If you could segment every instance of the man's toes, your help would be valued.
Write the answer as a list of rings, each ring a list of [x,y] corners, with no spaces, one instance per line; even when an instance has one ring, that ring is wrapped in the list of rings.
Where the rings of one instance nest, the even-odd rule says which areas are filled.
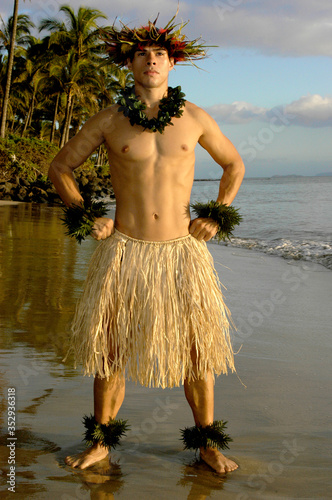
[[[225,467],[225,472],[230,472],[236,470],[238,467],[239,466],[235,463],[230,463],[232,464],[227,464]]]
[[[71,456],[68,456],[67,458],[66,456],[65,463],[68,465],[75,468],[80,462],[80,460],[75,457]]]

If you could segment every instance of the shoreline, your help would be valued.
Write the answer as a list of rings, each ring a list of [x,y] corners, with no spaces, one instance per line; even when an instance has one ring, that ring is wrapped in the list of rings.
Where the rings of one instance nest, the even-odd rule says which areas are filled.
[[[229,243],[228,241],[219,243],[215,240],[211,241],[207,244],[212,245],[218,245],[223,248],[229,248],[234,251],[238,250],[240,251],[242,250],[258,254],[258,255],[275,257],[280,258],[288,263],[292,263],[301,262],[305,265],[321,265],[325,270],[332,271],[331,267],[312,259],[299,258],[298,256],[292,257],[285,256],[281,254],[271,252],[266,250],[266,247],[260,250],[256,248],[248,248],[248,247],[236,244],[237,243],[232,244],[232,239],[237,239],[237,236],[233,236]],[[108,205],[108,216],[114,218],[115,210],[114,212],[115,199],[111,198],[103,197],[103,199]],[[12,200],[0,200],[0,207],[11,206],[11,205],[16,206],[27,203],[29,204],[31,203]],[[37,203],[38,205],[61,209],[61,201],[59,204]],[[32,204],[37,202],[31,202]],[[250,240],[253,238],[249,238]]]
[[[0,200],[0,206],[13,205],[17,205],[21,203],[24,203],[22,202],[10,200]]]

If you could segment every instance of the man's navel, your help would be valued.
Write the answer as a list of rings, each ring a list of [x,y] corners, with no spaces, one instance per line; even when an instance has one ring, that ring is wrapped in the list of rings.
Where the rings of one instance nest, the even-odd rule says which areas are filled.
[[[159,219],[159,215],[157,213],[153,213],[153,217],[155,220]]]

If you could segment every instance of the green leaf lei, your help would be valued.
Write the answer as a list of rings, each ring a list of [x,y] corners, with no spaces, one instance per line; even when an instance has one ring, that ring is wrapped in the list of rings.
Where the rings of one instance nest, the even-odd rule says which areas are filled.
[[[196,202],[190,205],[193,209],[198,217],[207,218],[211,218],[218,223],[218,231],[216,235],[218,241],[223,240],[230,239],[235,226],[240,224],[242,217],[234,207],[225,205],[226,204],[220,204],[212,200],[207,203]]]
[[[181,90],[180,86],[173,88],[168,86],[168,96],[161,99],[160,102],[157,118],[148,119],[144,111],[146,109],[146,105],[136,97],[134,85],[133,87],[127,87],[120,91],[120,97],[116,103],[120,106],[118,111],[123,112],[124,116],[128,117],[132,126],[136,124],[142,126],[144,130],[148,129],[154,132],[158,132],[162,133],[167,125],[174,125],[171,121],[173,117],[180,117],[183,113],[183,108],[185,105],[185,95]]]

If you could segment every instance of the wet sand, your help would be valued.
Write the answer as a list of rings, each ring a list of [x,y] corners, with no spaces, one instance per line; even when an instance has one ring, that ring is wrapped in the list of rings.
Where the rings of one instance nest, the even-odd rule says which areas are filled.
[[[194,453],[182,450],[179,429],[193,424],[191,413],[184,398],[183,389],[147,389],[128,382],[126,398],[118,416],[130,420],[131,430],[109,462],[105,460],[86,471],[73,471],[63,463],[65,455],[84,449],[81,439],[83,431],[82,415],[92,413],[92,378],[82,378],[80,369],[74,370],[70,361],[62,363],[68,342],[69,325],[86,271],[86,264],[97,243],[91,240],[79,245],[65,237],[59,218],[60,210],[46,206],[21,204],[0,206],[0,260],[1,402],[1,467],[0,498],[12,498],[8,491],[9,455],[7,423],[7,388],[16,388],[15,498],[22,499],[171,499],[288,499],[332,498],[330,416],[332,288],[331,272],[323,267],[299,261],[288,261],[254,252],[209,244],[222,283],[226,286],[225,297],[239,331],[232,336],[236,357],[237,375],[221,376],[216,381],[215,418],[228,421],[228,431],[234,440],[228,455],[240,464],[238,471],[220,476],[195,459]]]

